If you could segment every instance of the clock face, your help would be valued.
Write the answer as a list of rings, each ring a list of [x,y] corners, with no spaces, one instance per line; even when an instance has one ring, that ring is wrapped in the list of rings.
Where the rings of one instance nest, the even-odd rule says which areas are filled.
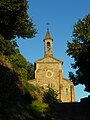
[[[51,78],[53,75],[52,71],[50,70],[49,69],[46,73],[46,77]]]

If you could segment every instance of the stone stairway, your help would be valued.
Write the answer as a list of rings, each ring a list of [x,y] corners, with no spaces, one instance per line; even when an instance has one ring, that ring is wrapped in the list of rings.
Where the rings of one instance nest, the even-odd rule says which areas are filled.
[[[59,103],[55,104],[52,108],[52,120],[90,120],[90,103]]]

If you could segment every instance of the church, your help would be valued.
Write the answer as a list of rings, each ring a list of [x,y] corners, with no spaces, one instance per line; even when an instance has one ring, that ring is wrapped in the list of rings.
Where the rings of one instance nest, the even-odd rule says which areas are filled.
[[[63,77],[62,67],[63,63],[62,61],[58,59],[53,56],[53,50],[52,43],[53,45],[53,40],[50,34],[49,30],[48,28],[45,36],[45,37],[43,41],[44,41],[44,57],[40,59],[35,62],[35,79],[30,82],[32,84],[37,85],[46,89],[49,87],[53,88],[58,94],[57,99],[58,99],[63,102],[75,102],[75,98],[74,87],[73,83],[69,80]]]

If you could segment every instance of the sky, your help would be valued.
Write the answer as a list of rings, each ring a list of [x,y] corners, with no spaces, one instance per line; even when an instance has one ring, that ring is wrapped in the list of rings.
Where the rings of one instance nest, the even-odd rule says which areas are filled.
[[[90,14],[90,0],[28,0],[28,3],[29,7],[27,12],[32,19],[36,26],[36,28],[38,32],[34,38],[30,39],[23,39],[21,38],[17,39],[17,43],[18,43],[21,54],[30,62],[33,63],[37,60],[44,57],[44,45],[43,40],[45,37],[47,29],[47,27],[46,23],[49,22],[49,29],[51,36],[53,39],[53,56],[63,61],[64,62],[63,67],[64,78],[68,78],[68,73],[69,71],[73,71],[74,72],[73,68],[72,70],[70,64],[74,62],[72,58],[65,53],[67,49],[67,41],[72,41],[72,33],[74,25],[76,24],[79,19],[83,19],[87,14]],[[76,101],[80,101],[80,98],[87,97],[90,93],[85,92],[84,90],[84,86],[80,85],[76,86],[75,85],[75,89]]]

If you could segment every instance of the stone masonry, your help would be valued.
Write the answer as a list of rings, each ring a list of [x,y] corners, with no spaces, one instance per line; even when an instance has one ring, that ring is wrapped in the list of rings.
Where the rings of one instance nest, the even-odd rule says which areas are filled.
[[[52,48],[52,43],[53,41],[50,35],[50,33],[51,32],[47,31],[44,41],[44,58],[42,58],[36,61],[35,64],[35,80],[33,80],[29,83],[36,85],[37,85],[46,89],[49,87],[51,87],[56,91],[57,91],[58,94],[57,99],[58,99],[63,102],[75,102],[74,86],[72,82],[69,80],[63,77],[62,67],[63,63],[62,61],[57,59],[58,58],[53,57]]]

